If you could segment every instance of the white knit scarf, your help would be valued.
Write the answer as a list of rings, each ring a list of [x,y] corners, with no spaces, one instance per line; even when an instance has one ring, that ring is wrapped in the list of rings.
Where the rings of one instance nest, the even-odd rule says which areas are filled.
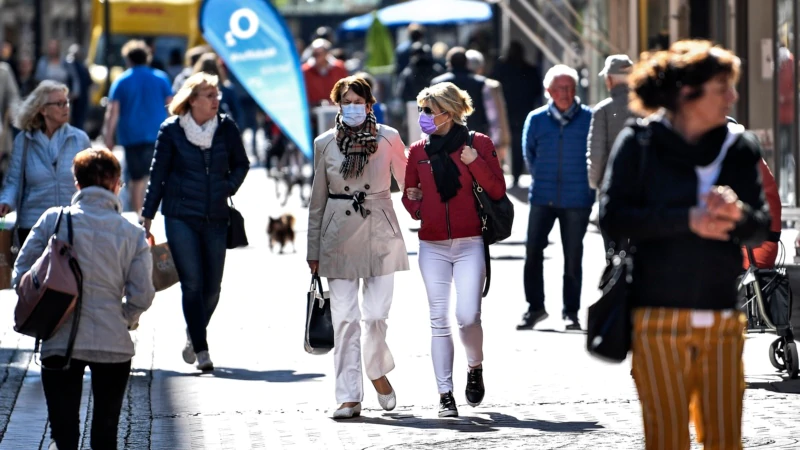
[[[216,115],[210,120],[206,122],[202,125],[198,125],[194,120],[190,112],[188,112],[180,116],[179,122],[184,131],[187,138],[192,144],[196,145],[202,149],[207,149],[211,147],[212,141],[218,125],[218,118]]]

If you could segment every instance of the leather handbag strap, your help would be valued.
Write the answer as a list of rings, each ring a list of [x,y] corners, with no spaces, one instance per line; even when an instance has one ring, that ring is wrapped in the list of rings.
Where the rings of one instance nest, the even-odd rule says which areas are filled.
[[[490,251],[489,246],[484,239],[484,256],[486,276],[482,297],[486,297],[489,291],[491,280],[491,266]],[[474,139],[475,131],[469,130],[466,145],[472,147]],[[477,181],[473,176],[474,187],[478,187],[479,185]],[[480,209],[477,213],[481,214]]]

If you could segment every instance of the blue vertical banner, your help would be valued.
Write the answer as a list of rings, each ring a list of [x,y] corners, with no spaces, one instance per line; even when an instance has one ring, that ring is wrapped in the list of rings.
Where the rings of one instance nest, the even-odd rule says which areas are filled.
[[[266,0],[205,0],[200,11],[199,23],[204,37],[226,64],[227,69],[231,71],[256,102],[307,157],[313,158],[312,140],[309,111],[303,77],[294,39],[278,11]]]

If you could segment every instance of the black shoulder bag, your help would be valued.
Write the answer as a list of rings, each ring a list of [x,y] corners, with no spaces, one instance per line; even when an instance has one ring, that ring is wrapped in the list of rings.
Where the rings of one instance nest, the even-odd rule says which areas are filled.
[[[601,298],[588,308],[587,341],[587,350],[593,356],[609,362],[620,363],[624,361],[631,348],[632,336],[631,305],[631,290],[633,267],[633,256],[636,248],[625,239],[621,239],[617,246],[617,251],[609,260],[601,276],[599,288],[602,292]],[[640,154],[637,181],[638,192],[643,193],[647,154],[650,144],[650,129],[641,130],[637,129],[636,134],[640,147]]]
[[[509,237],[511,233],[514,216],[514,207],[507,195],[505,194],[498,200],[492,200],[485,191],[473,177],[473,191],[476,201],[479,217],[481,221],[481,230],[484,243],[484,247],[486,274],[486,280],[482,296],[486,297],[489,291],[491,275],[489,244],[490,245],[503,240]],[[466,145],[472,147],[475,131],[469,131]]]

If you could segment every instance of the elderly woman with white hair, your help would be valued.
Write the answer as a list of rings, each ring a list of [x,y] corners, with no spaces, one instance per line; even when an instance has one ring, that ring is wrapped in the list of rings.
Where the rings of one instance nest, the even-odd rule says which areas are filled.
[[[545,306],[543,267],[544,251],[548,244],[548,236],[558,218],[564,255],[563,300],[562,317],[568,330],[581,330],[578,316],[582,283],[583,239],[588,226],[591,208],[595,200],[594,191],[589,187],[586,160],[588,134],[592,115],[591,111],[576,95],[578,73],[566,65],[555,65],[548,71],[543,82],[548,103],[530,113],[525,122],[522,139],[527,164],[535,182],[530,188],[529,195],[530,208],[524,276],[525,295],[529,306],[517,330],[531,329],[539,322],[548,317]]]
[[[0,217],[4,217],[11,211],[17,210],[17,237],[21,246],[42,214],[50,207],[70,205],[72,197],[77,192],[72,173],[72,162],[77,153],[92,146],[85,132],[70,125],[70,102],[68,98],[69,90],[64,84],[53,81],[43,81],[24,101],[20,107],[14,121],[15,126],[22,131],[15,139],[10,166],[0,193]]]

